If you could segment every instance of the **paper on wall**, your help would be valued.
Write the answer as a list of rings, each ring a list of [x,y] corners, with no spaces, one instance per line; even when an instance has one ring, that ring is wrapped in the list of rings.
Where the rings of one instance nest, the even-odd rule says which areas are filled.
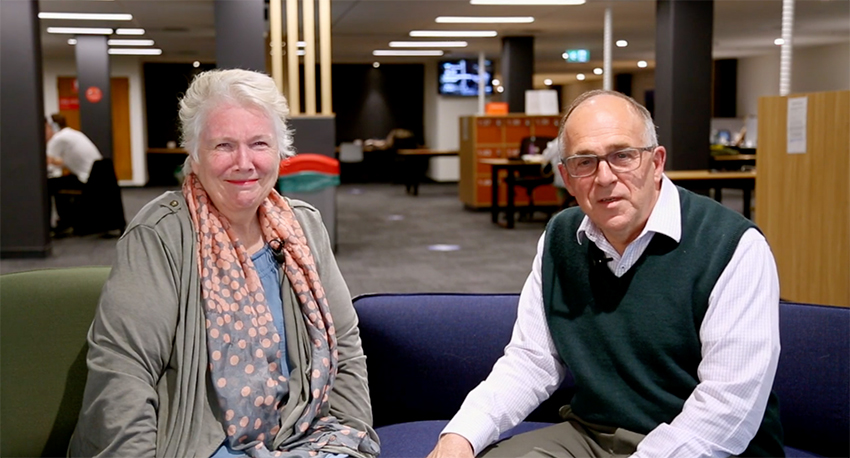
[[[792,98],[788,98],[787,115],[787,154],[803,154],[807,152],[807,97],[796,97]]]

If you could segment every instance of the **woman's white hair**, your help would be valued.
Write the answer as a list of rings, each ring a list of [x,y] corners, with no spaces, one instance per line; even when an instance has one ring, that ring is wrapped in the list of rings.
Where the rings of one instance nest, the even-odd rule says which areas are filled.
[[[187,175],[192,172],[192,163],[199,161],[199,140],[204,130],[209,113],[223,104],[235,104],[239,106],[262,109],[273,122],[277,141],[277,146],[281,159],[293,155],[292,135],[287,125],[289,113],[288,103],[276,86],[272,78],[262,73],[238,69],[212,70],[198,74],[194,79],[179,103],[179,115],[181,126],[181,144],[189,153],[183,167],[183,172]]]

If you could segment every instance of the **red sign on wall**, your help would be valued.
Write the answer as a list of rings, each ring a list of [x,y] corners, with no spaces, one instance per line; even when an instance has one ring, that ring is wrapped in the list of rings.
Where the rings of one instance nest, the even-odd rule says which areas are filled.
[[[59,109],[62,111],[68,111],[79,110],[79,99],[76,97],[65,97],[59,96]]]
[[[101,100],[103,95],[101,89],[95,86],[91,86],[85,90],[85,96],[88,101],[92,103],[97,103]]]

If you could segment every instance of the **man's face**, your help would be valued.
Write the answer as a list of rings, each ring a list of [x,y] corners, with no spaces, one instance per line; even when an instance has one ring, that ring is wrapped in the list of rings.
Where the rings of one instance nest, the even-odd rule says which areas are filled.
[[[579,178],[571,177],[563,165],[558,167],[567,188],[590,219],[600,229],[611,244],[621,253],[642,231],[658,197],[667,152],[662,146],[640,154],[640,166],[631,172],[614,172],[606,161],[599,161],[596,173],[590,176]],[[626,100],[610,95],[600,95],[587,100],[574,110],[564,126],[564,143],[567,157],[578,154],[603,156],[625,148],[634,147],[638,148],[651,146],[646,136],[645,125],[642,119],[630,106]]]

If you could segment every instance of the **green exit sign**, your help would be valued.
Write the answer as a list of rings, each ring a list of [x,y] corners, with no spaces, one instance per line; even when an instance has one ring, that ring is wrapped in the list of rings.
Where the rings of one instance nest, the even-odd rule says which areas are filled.
[[[562,56],[566,62],[570,62],[583,63],[588,62],[590,58],[589,50],[585,49],[567,49],[562,55]]]

